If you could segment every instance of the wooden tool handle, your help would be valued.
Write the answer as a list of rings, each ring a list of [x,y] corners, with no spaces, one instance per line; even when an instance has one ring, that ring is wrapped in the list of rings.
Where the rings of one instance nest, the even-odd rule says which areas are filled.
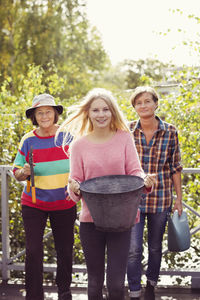
[[[27,180],[27,193],[31,192],[30,191],[30,176]]]
[[[35,203],[36,203],[36,196],[35,187],[36,186],[32,187],[32,202]]]

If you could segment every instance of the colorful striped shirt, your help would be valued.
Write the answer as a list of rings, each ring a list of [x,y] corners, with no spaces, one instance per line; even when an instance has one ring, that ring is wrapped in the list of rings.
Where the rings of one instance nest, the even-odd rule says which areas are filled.
[[[156,117],[159,121],[159,126],[148,145],[147,144],[145,136],[141,128],[141,125],[139,120],[130,123],[130,128],[133,133],[136,147],[138,152],[142,167],[145,173],[153,173],[157,174],[157,182],[151,194],[143,194],[141,202],[140,207],[141,212],[146,213],[152,213],[161,212],[167,209],[171,206],[173,198],[173,186],[172,175],[177,172],[181,172],[182,168],[181,163],[180,146],[179,148],[178,134],[176,128],[172,125],[161,120],[160,118]]]
[[[32,145],[33,150],[34,174],[35,181],[36,199],[35,205],[32,201],[31,189],[29,194],[25,185],[21,198],[22,205],[25,205],[48,211],[68,209],[76,204],[71,200],[66,199],[70,197],[67,192],[67,188],[69,172],[69,158],[62,148],[63,133],[60,131],[56,145],[54,140],[56,136],[44,137],[37,136],[35,130],[28,133],[22,138],[14,163],[13,172],[15,173],[16,170],[23,167],[25,163],[28,163],[29,159],[29,152]],[[67,153],[68,146],[64,149]]]

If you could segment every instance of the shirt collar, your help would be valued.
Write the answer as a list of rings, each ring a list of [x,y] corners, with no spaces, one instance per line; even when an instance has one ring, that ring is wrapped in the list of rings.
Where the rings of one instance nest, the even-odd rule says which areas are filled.
[[[166,129],[163,121],[157,116],[155,116],[158,121],[159,121],[158,130],[156,131],[166,131]],[[135,129],[141,130],[141,126],[140,119],[138,119],[136,123],[133,131],[137,130]]]

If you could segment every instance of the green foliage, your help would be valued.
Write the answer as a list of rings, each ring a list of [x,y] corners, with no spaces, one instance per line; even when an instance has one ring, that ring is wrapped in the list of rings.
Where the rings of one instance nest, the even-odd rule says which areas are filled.
[[[62,90],[62,97],[69,97],[76,95],[85,94],[90,89],[95,76],[104,68],[107,61],[107,57],[102,45],[101,39],[95,28],[90,28],[85,11],[85,0],[27,1],[4,1],[0,1],[0,83],[3,83],[7,77],[11,77],[10,87],[15,95],[17,95],[21,79],[21,76],[26,76],[29,69],[29,65],[41,66],[48,76],[51,71],[49,67],[49,63],[53,62],[56,67],[60,78],[63,77],[64,90]]]
[[[33,97],[37,94],[46,92],[55,96],[57,103],[61,103],[67,112],[67,107],[80,99],[92,87],[98,85],[112,90],[116,97],[122,110],[128,121],[136,119],[137,117],[129,101],[132,89],[139,85],[152,85],[162,80],[169,66],[155,60],[126,61],[115,67],[111,66],[103,48],[96,28],[90,28],[84,12],[85,6],[85,1],[78,0],[34,1],[0,1],[0,96],[1,112],[0,135],[1,140],[0,157],[0,165],[12,164],[18,148],[18,144],[24,134],[32,129],[32,124],[25,118],[25,109],[31,105]],[[171,74],[170,81],[179,84],[175,92],[168,95],[162,93],[159,105],[158,115],[178,128],[181,148],[183,167],[195,168],[200,167],[200,125],[199,121],[200,105],[200,93],[199,72],[198,68],[184,68]],[[15,180],[11,178],[9,186],[11,256],[16,255],[24,248],[24,233],[22,229],[20,195],[23,188]],[[193,237],[191,249],[185,253],[168,253],[163,260],[164,267],[181,268],[198,268],[199,258],[199,249],[200,237],[198,233]],[[198,211],[199,207],[200,175],[183,175],[183,197],[185,202]],[[52,237],[44,243],[44,261],[50,263],[55,263],[55,252]],[[79,237],[79,229],[76,225],[75,232],[74,263],[83,263],[84,259]],[[189,213],[189,221],[191,229],[199,223],[199,219]],[[143,265],[147,254],[146,241],[147,237],[145,231],[144,254]],[[199,51],[199,43],[191,44]],[[48,223],[46,232],[50,229]],[[65,114],[59,119],[65,118]],[[199,22],[199,17],[195,20]],[[24,260],[23,256],[20,260]]]
[[[24,134],[32,129],[32,125],[30,121],[26,119],[25,114],[25,109],[32,105],[32,100],[35,95],[41,93],[47,92],[51,93],[56,96],[62,91],[62,85],[59,85],[60,81],[62,84],[63,78],[60,79],[56,73],[52,74],[48,77],[44,76],[44,70],[38,66],[29,66],[29,68],[26,76],[21,75],[18,85],[18,96],[12,94],[10,90],[10,86],[11,78],[9,77],[6,79],[0,88],[0,102],[2,110],[1,111],[1,117],[2,121],[0,127],[0,131],[1,143],[5,146],[0,148],[0,164],[11,164],[16,154],[18,145],[20,140]],[[67,103],[63,105],[67,106]],[[48,88],[46,87],[48,84]]]
[[[143,85],[151,85],[155,82],[157,82],[162,81],[165,77],[165,73],[167,68],[172,67],[172,65],[166,64],[163,63],[156,59],[147,59],[145,60],[141,59],[136,61],[132,60],[126,60],[121,64],[122,68],[126,73],[126,78],[125,80],[127,89],[132,89],[138,86]]]
[[[10,79],[8,78],[1,87],[0,100],[2,108],[2,115],[3,121],[0,126],[0,130],[1,138],[4,143],[4,149],[0,148],[1,154],[1,164],[11,164],[16,154],[18,143],[24,133],[32,129],[32,125],[25,119],[25,109],[31,105],[33,95],[43,92],[49,92],[56,96],[57,102],[61,103],[60,95],[64,87],[63,83],[64,79],[59,77],[54,66],[50,65],[53,71],[47,77],[43,68],[36,66],[29,66],[29,70],[26,77],[21,75],[18,89],[19,97],[13,96],[9,90]],[[199,155],[200,151],[199,134],[199,89],[198,70],[188,68],[175,73],[173,80],[179,82],[179,86],[174,93],[167,95],[161,95],[158,114],[167,121],[176,125],[179,133],[183,163],[183,167],[200,167]],[[10,223],[11,255],[17,254],[20,250],[24,248],[24,234],[22,229],[20,202],[21,187],[12,179],[10,183]],[[198,232],[192,239],[192,245],[190,251],[182,253],[169,253],[164,256],[162,264],[166,267],[173,268],[185,268],[198,267],[199,255],[199,244],[200,240]],[[183,175],[183,181],[184,201],[198,212],[199,206],[200,175]],[[138,118],[130,104],[129,100],[132,90],[127,90],[123,92],[112,86],[115,95],[124,114],[129,121]],[[80,263],[84,262],[84,258],[79,238],[79,230],[76,226],[75,234],[74,263]],[[44,250],[45,256],[45,262],[51,263],[55,261],[55,252],[52,239],[46,241]],[[190,228],[194,228],[199,222],[198,218],[189,213]],[[65,108],[73,103],[77,99],[73,97],[69,99],[63,99],[62,102]],[[143,263],[145,266],[147,251],[145,238]],[[177,278],[176,283],[182,279]],[[52,277],[48,274],[47,278]]]
[[[123,92],[122,91],[126,89],[126,84],[125,82],[126,74],[122,69],[121,65],[120,64],[115,66],[110,65],[108,61],[107,68],[101,72],[97,78],[97,83],[98,87],[103,87],[109,90],[119,91],[119,94]]]
[[[200,87],[199,80],[199,72],[198,68],[186,68],[174,74],[174,78],[179,82],[179,86],[177,90],[177,95],[173,94],[169,95],[169,97],[164,97],[162,103],[162,114],[165,115],[166,120],[172,120],[177,125],[180,135],[180,140],[184,167],[200,167],[200,154],[199,150],[200,132],[199,114],[200,110],[199,99],[199,91]]]
[[[200,94],[199,67],[185,67],[187,66],[178,69],[171,75],[171,81],[177,83],[178,85],[174,92],[167,96],[163,96],[162,101],[161,99],[159,113],[168,121],[176,125],[178,130],[181,149],[183,168],[200,168],[200,125],[199,121],[200,105]],[[198,231],[192,238],[190,251],[182,253],[168,253],[164,258],[164,260],[169,267],[197,269],[199,268],[199,253],[200,235]],[[183,189],[183,200],[192,208],[199,213],[200,185],[200,174],[182,175],[182,177]],[[194,51],[199,53],[200,47],[198,36],[197,33],[197,39],[185,41],[182,43],[189,48],[191,53]],[[188,211],[190,228],[197,226],[200,222],[198,217]],[[199,23],[200,18],[194,15],[190,15],[189,18]],[[179,9],[174,12],[184,15],[182,11]]]
[[[74,242],[74,262],[77,264],[83,264],[81,263],[85,262],[85,260],[82,248],[80,241],[79,230],[79,226],[76,225],[75,227]]]
[[[199,69],[197,68],[186,67],[178,71],[175,71],[172,80],[178,83],[178,85],[174,92],[168,95],[163,95],[159,105],[159,113],[161,117],[165,118],[165,120],[175,125],[178,129],[182,158],[182,163],[184,168],[200,168],[200,125],[199,121],[200,105],[199,107],[200,97]],[[164,261],[169,267],[184,268],[198,268],[199,254],[198,248],[200,241],[200,234],[198,233],[193,236],[190,250],[183,253],[169,253],[164,257]],[[183,199],[186,203],[188,205],[198,212],[199,212],[200,186],[200,174],[194,174],[186,175],[186,174],[182,176],[183,192]],[[190,228],[193,228],[199,224],[199,218],[188,211],[188,213]]]

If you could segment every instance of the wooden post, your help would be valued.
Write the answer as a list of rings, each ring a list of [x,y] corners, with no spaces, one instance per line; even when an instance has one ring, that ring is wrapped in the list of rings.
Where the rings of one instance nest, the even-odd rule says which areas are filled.
[[[7,281],[10,277],[10,272],[8,269],[8,261],[10,257],[10,253],[9,248],[10,244],[9,235],[9,209],[8,198],[9,200],[8,194],[9,196],[8,177],[9,177],[7,173],[8,169],[5,165],[1,169],[1,208],[2,228],[2,267],[1,265],[2,273],[2,277],[3,281]]]

